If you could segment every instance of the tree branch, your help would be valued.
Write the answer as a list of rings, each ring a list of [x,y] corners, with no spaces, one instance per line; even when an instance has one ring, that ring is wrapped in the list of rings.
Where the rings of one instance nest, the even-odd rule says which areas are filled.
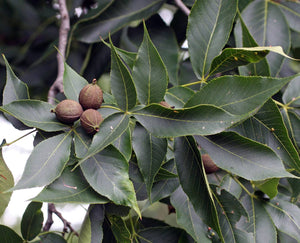
[[[174,0],[174,1],[178,8],[182,10],[186,15],[189,15],[190,13],[190,9],[180,0]]]
[[[54,105],[55,101],[55,97],[57,93],[63,92],[63,82],[64,66],[66,47],[68,40],[68,35],[70,28],[70,23],[68,11],[65,0],[58,0],[61,21],[59,31],[59,40],[57,58],[58,71],[57,72],[57,78],[51,86],[48,93],[48,102]],[[72,232],[74,232],[78,237],[78,233],[74,230],[69,222],[63,218],[62,214],[56,210],[54,203],[48,203],[48,217],[46,222],[43,228],[43,231],[49,231],[53,223],[53,213],[57,215],[64,224],[63,233],[64,234],[68,232],[68,228]]]
[[[71,233],[72,231],[75,235],[79,236],[79,235],[74,229],[71,225],[71,223],[66,220],[59,211],[58,211],[53,203],[49,203],[48,206],[48,217],[45,226],[43,227],[43,231],[49,231],[54,221],[53,220],[53,213],[58,216],[61,221],[62,221],[64,226],[63,229],[63,235],[68,232],[68,230],[69,228]]]
[[[48,102],[52,104],[54,104],[56,94],[61,92],[62,94],[63,90],[63,82],[64,66],[65,54],[68,37],[68,33],[70,29],[70,23],[68,11],[67,9],[65,0],[58,0],[60,13],[61,21],[59,32],[59,41],[57,57],[58,68],[57,77],[56,79],[50,88],[48,94]]]

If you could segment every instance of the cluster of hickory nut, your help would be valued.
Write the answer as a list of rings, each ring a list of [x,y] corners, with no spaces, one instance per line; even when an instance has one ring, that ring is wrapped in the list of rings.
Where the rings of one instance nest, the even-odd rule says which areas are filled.
[[[101,115],[97,110],[101,106],[103,99],[103,93],[101,89],[97,84],[97,80],[93,79],[92,83],[87,85],[80,91],[79,96],[79,102],[72,100],[67,99],[62,101],[53,109],[50,111],[55,113],[57,119],[63,123],[68,124],[73,124],[76,120],[80,119],[81,125],[87,134],[93,135],[99,131],[99,127],[103,119]]]

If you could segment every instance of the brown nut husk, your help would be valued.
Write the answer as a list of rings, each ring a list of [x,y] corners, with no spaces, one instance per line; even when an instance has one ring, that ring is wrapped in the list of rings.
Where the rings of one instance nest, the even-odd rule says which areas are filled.
[[[97,80],[95,79],[93,79],[92,83],[87,85],[80,91],[79,96],[79,102],[85,110],[86,109],[99,109],[102,103],[103,99],[103,93],[101,89],[97,84]]]
[[[169,105],[166,101],[162,101],[161,100],[160,105],[165,107],[168,108],[172,108],[171,105]]]
[[[80,118],[81,125],[87,133],[93,135],[97,132],[99,131],[99,127],[103,119],[101,115],[97,110],[91,109],[86,109],[82,114]]]
[[[80,118],[80,117],[83,112],[82,106],[77,102],[73,100],[69,100],[67,99],[62,101],[50,112],[54,112],[58,120],[66,124],[71,124]]]
[[[205,154],[201,155],[201,156],[205,170],[206,173],[209,174],[213,173],[219,170],[219,166],[218,168],[217,166],[213,161],[209,155],[210,154]]]

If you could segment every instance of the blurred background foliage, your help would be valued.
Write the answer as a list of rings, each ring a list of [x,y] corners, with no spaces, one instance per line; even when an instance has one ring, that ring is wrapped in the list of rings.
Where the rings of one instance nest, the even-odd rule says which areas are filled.
[[[170,86],[195,81],[196,77],[194,76],[190,62],[185,59],[183,45],[186,34],[187,17],[184,13],[176,8],[173,1],[158,0],[154,1],[148,0],[107,0],[103,1],[97,0],[67,0],[71,24],[67,54],[67,63],[89,81],[95,78],[106,78],[110,68],[110,49],[100,41],[100,34],[105,39],[110,31],[114,44],[125,50],[136,52],[143,36],[143,30],[140,20],[147,19],[146,24],[152,39],[167,66],[170,76]],[[30,90],[31,98],[46,100],[49,88],[57,76],[56,48],[58,44],[59,18],[58,4],[56,0],[1,0],[0,5],[0,50],[6,57],[19,78],[28,84]],[[300,58],[300,36],[299,32],[291,30],[292,44],[289,55],[296,58]],[[299,63],[286,59],[285,63],[279,76],[287,76],[300,71]],[[5,70],[4,61],[0,59],[0,89],[2,92],[5,82]],[[252,1],[248,0],[240,0],[239,5],[240,12]],[[234,39],[232,34],[227,46],[235,46]],[[184,1],[187,6],[192,6],[194,0]],[[164,15],[164,20],[160,17]]]

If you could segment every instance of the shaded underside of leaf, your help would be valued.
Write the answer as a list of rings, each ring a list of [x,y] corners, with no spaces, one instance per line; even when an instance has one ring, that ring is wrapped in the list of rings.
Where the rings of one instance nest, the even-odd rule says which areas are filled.
[[[272,219],[277,229],[285,233],[296,240],[299,241],[300,237],[300,211],[298,206],[297,208],[297,205],[290,203],[290,202],[278,199],[273,199],[273,200],[266,204],[264,204],[264,207]]]
[[[207,236],[207,227],[203,222],[199,216],[195,211],[189,199],[184,192],[180,186],[171,196],[170,201],[171,199],[171,204],[175,207],[176,211],[177,223],[182,227],[193,237],[196,242],[211,242],[209,238]]]
[[[105,214],[105,210],[104,205],[98,204],[94,205],[90,205],[87,212],[83,223],[81,227],[79,239],[79,243],[93,242],[102,241],[103,237],[103,230],[102,225],[104,220]]]
[[[290,106],[295,107],[300,107],[300,77],[298,76],[290,82],[289,83],[282,97],[284,103]]]
[[[247,218],[248,215],[245,209],[238,199],[227,191],[225,190],[221,190],[217,192],[214,185],[212,188],[214,192],[214,196],[215,200],[217,206],[218,214],[223,235],[226,242],[244,242],[253,243],[253,235],[236,227],[237,221],[243,216]]]
[[[235,25],[234,32],[237,47],[257,47],[258,45],[250,33],[248,29],[240,15]],[[252,63],[245,66],[241,66],[239,67],[239,71],[240,75],[249,76],[270,76],[270,71],[268,63],[265,57],[264,59],[257,63]]]
[[[277,240],[277,234],[275,226],[270,216],[266,210],[263,205],[264,205],[265,201],[258,200],[253,198],[247,195],[242,198],[242,202],[244,206],[249,214],[249,220],[245,218],[242,218],[243,222],[239,222],[239,225],[241,225],[245,228],[250,232],[253,232],[254,236],[255,242],[276,242]]]
[[[296,1],[294,2],[274,2],[274,4],[278,5],[283,13],[284,13],[285,17],[286,18],[290,28],[298,32],[300,32],[300,28],[299,24],[300,18],[300,3]]]

